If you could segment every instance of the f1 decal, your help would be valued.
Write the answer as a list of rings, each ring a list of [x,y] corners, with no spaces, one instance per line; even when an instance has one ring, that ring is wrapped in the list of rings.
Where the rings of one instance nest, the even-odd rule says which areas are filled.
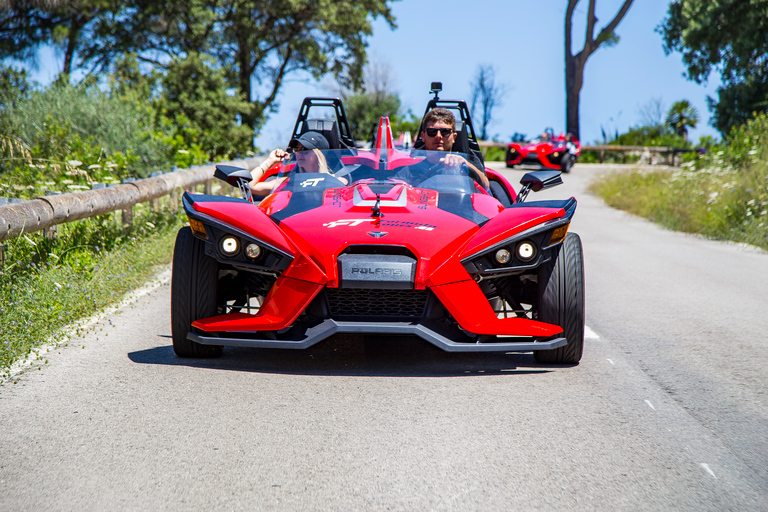
[[[309,186],[314,187],[319,183],[325,180],[322,177],[320,178],[310,178],[305,180],[300,183],[301,187],[307,187]]]
[[[333,228],[339,226],[356,226],[362,223],[369,222],[373,222],[371,219],[366,218],[362,219],[349,219],[333,221],[323,224],[324,227]]]
[[[427,224],[405,221],[396,221],[386,220],[380,221],[377,219],[363,218],[365,219],[343,219],[326,223],[323,224],[323,227],[332,228],[340,226],[349,226],[353,227],[365,223],[376,223],[378,228],[378,226],[411,228],[426,231],[432,231],[437,227],[434,225]]]

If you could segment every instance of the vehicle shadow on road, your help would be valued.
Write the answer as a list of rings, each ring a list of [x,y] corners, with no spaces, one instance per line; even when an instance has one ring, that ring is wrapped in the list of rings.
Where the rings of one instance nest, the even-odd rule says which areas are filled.
[[[129,353],[128,358],[136,364],[185,366],[221,370],[284,374],[342,376],[409,376],[413,377],[498,375],[503,374],[532,374],[549,373],[559,366],[542,365],[536,362],[531,353],[453,353],[445,352],[416,337],[384,337],[366,338],[359,336],[344,335],[331,337],[305,350],[291,350],[224,347],[222,358],[202,359],[180,358],[174,354],[171,344]]]

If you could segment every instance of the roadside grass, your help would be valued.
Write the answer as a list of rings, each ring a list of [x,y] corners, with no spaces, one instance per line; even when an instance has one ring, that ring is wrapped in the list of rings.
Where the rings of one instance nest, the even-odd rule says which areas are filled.
[[[608,175],[591,185],[590,191],[601,198],[609,205],[649,219],[673,230],[699,234],[714,239],[746,243],[768,250],[768,116],[762,115],[732,134],[727,148],[697,161],[687,163],[677,170],[636,170]]]
[[[46,246],[46,240],[41,233],[32,233],[5,242],[8,247],[4,272],[0,273],[0,381],[9,374],[10,366],[16,361],[27,357],[34,348],[54,340],[63,328],[70,326],[104,308],[121,300],[125,294],[143,285],[165,265],[171,261],[175,236],[185,216],[166,213],[139,233],[135,232],[106,249],[94,245],[82,251],[82,246],[72,246],[63,254],[49,253],[38,259],[39,263],[27,260],[17,265],[7,259],[14,254],[28,254]],[[81,222],[59,225],[59,238],[67,239]]]

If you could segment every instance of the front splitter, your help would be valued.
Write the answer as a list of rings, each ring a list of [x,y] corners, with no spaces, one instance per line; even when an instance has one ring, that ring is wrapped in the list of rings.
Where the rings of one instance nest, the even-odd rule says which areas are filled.
[[[530,337],[520,342],[499,341],[489,342],[456,342],[423,325],[405,322],[348,322],[329,319],[306,330],[303,336],[299,339],[280,340],[259,338],[259,333],[251,333],[253,337],[243,338],[232,338],[213,336],[206,336],[193,332],[188,333],[187,338],[191,341],[205,345],[215,345],[262,348],[305,349],[335,334],[374,334],[415,335],[447,352],[526,352],[555,349],[567,345],[566,338],[557,338],[544,341],[530,341]]]

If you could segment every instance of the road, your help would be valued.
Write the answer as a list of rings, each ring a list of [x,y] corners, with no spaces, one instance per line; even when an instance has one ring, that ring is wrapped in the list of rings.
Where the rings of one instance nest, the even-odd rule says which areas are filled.
[[[582,362],[575,367],[538,366],[530,354],[447,354],[424,343],[393,342],[387,355],[367,359],[361,338],[332,338],[304,352],[226,349],[221,360],[197,361],[177,359],[170,346],[169,280],[118,311],[104,316],[85,336],[46,353],[47,364],[36,363],[0,387],[0,510],[654,510],[720,511],[768,510],[768,254],[750,248],[667,231],[646,221],[609,208],[584,189],[607,168],[577,164],[562,186],[529,197],[577,197],[579,204],[571,230],[581,235],[585,250],[588,337]],[[517,183],[524,170],[504,171]]]

